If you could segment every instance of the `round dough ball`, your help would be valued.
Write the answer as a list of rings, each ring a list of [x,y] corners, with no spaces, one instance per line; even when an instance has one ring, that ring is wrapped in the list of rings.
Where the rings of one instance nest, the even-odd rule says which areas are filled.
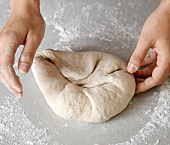
[[[119,58],[113,55],[100,52],[89,51],[87,52],[70,52],[47,49],[48,50],[44,50],[35,57],[33,64],[32,70],[37,83],[45,98],[47,102],[56,114],[66,119],[97,123],[106,121],[107,120],[119,113],[126,107],[132,98],[134,94],[135,90],[135,80],[133,75],[129,74],[126,70],[126,63]]]

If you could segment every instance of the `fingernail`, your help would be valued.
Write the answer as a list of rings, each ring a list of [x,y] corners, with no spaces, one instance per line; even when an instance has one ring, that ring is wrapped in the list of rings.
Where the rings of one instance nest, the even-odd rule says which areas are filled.
[[[138,69],[135,65],[131,64],[128,64],[128,72],[133,73],[137,71]]]
[[[27,73],[21,70],[19,70],[21,74],[24,74]]]
[[[26,73],[27,72],[28,64],[26,63],[22,63],[21,62],[20,67],[19,69],[21,73]]]
[[[26,63],[22,63],[19,65],[23,68],[27,68],[28,66],[28,64]]]
[[[13,90],[14,88],[17,92],[21,92],[21,89],[17,87],[13,87]]]

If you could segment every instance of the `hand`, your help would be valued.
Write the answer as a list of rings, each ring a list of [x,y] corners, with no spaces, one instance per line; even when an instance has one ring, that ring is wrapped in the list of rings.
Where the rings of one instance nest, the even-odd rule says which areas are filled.
[[[21,97],[22,95],[22,86],[18,76],[16,74],[13,67],[15,55],[15,53],[17,49],[20,45],[24,45],[24,47],[20,56],[18,64],[18,68],[21,73],[27,73],[29,70],[32,64],[33,59],[36,51],[42,40],[44,34],[45,24],[39,10],[36,9],[30,5],[24,9],[25,3],[22,4],[24,5],[17,5],[17,9],[13,8],[12,11],[11,15],[9,19],[0,33],[0,78],[1,80],[4,84],[11,92],[17,96]],[[18,0],[13,0],[16,2],[10,2],[15,5],[17,4],[15,3],[20,1]],[[21,1],[24,2],[24,0]]]
[[[170,73],[170,1],[168,0],[164,0],[160,5],[149,17],[146,21],[143,27],[140,38],[139,38],[137,46],[129,61],[127,69],[130,73],[134,73],[134,74],[136,78],[136,93],[144,92],[145,91],[155,86],[162,84],[169,75]],[[146,57],[147,52],[150,48],[152,49],[152,53],[148,56]]]

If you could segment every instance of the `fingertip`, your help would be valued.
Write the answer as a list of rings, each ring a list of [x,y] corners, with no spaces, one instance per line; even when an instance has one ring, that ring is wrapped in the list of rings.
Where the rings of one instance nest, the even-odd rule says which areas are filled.
[[[129,63],[127,69],[128,72],[131,73],[135,73],[138,69],[138,67],[131,63]]]
[[[135,94],[139,94],[141,92],[137,90],[136,89]]]
[[[30,68],[29,64],[28,64],[24,62],[20,62],[19,65],[19,70],[21,74],[25,74],[28,73],[28,72]]]
[[[144,61],[146,55],[148,51],[151,47],[150,43],[149,42],[148,40],[147,44],[144,40],[144,37],[140,37],[138,41],[137,45],[130,59],[128,66],[128,70],[130,73],[134,73],[135,72],[140,68]]]
[[[150,89],[150,88],[146,82],[146,79],[141,79],[138,81],[140,81],[137,85],[136,87],[135,94],[143,93],[144,92]]]
[[[141,86],[140,88],[139,83],[136,87],[135,94],[137,94],[141,93]]]
[[[17,98],[21,98],[23,94],[21,91],[20,93],[16,93],[14,94]]]
[[[22,92],[22,88],[20,87],[13,87],[13,89],[19,93]]]

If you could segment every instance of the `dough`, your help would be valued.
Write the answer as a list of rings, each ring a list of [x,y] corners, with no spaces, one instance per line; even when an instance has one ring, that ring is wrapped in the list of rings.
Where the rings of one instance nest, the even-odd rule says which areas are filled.
[[[89,51],[87,52],[75,52],[61,51],[46,49],[48,50],[44,50],[35,57],[33,64],[32,70],[37,83],[44,96],[46,100],[49,105],[57,115],[66,119],[97,123],[106,121],[107,120],[119,113],[126,107],[133,96],[135,91],[135,80],[133,75],[129,74],[126,70],[126,63],[119,58],[113,55],[100,52]]]

